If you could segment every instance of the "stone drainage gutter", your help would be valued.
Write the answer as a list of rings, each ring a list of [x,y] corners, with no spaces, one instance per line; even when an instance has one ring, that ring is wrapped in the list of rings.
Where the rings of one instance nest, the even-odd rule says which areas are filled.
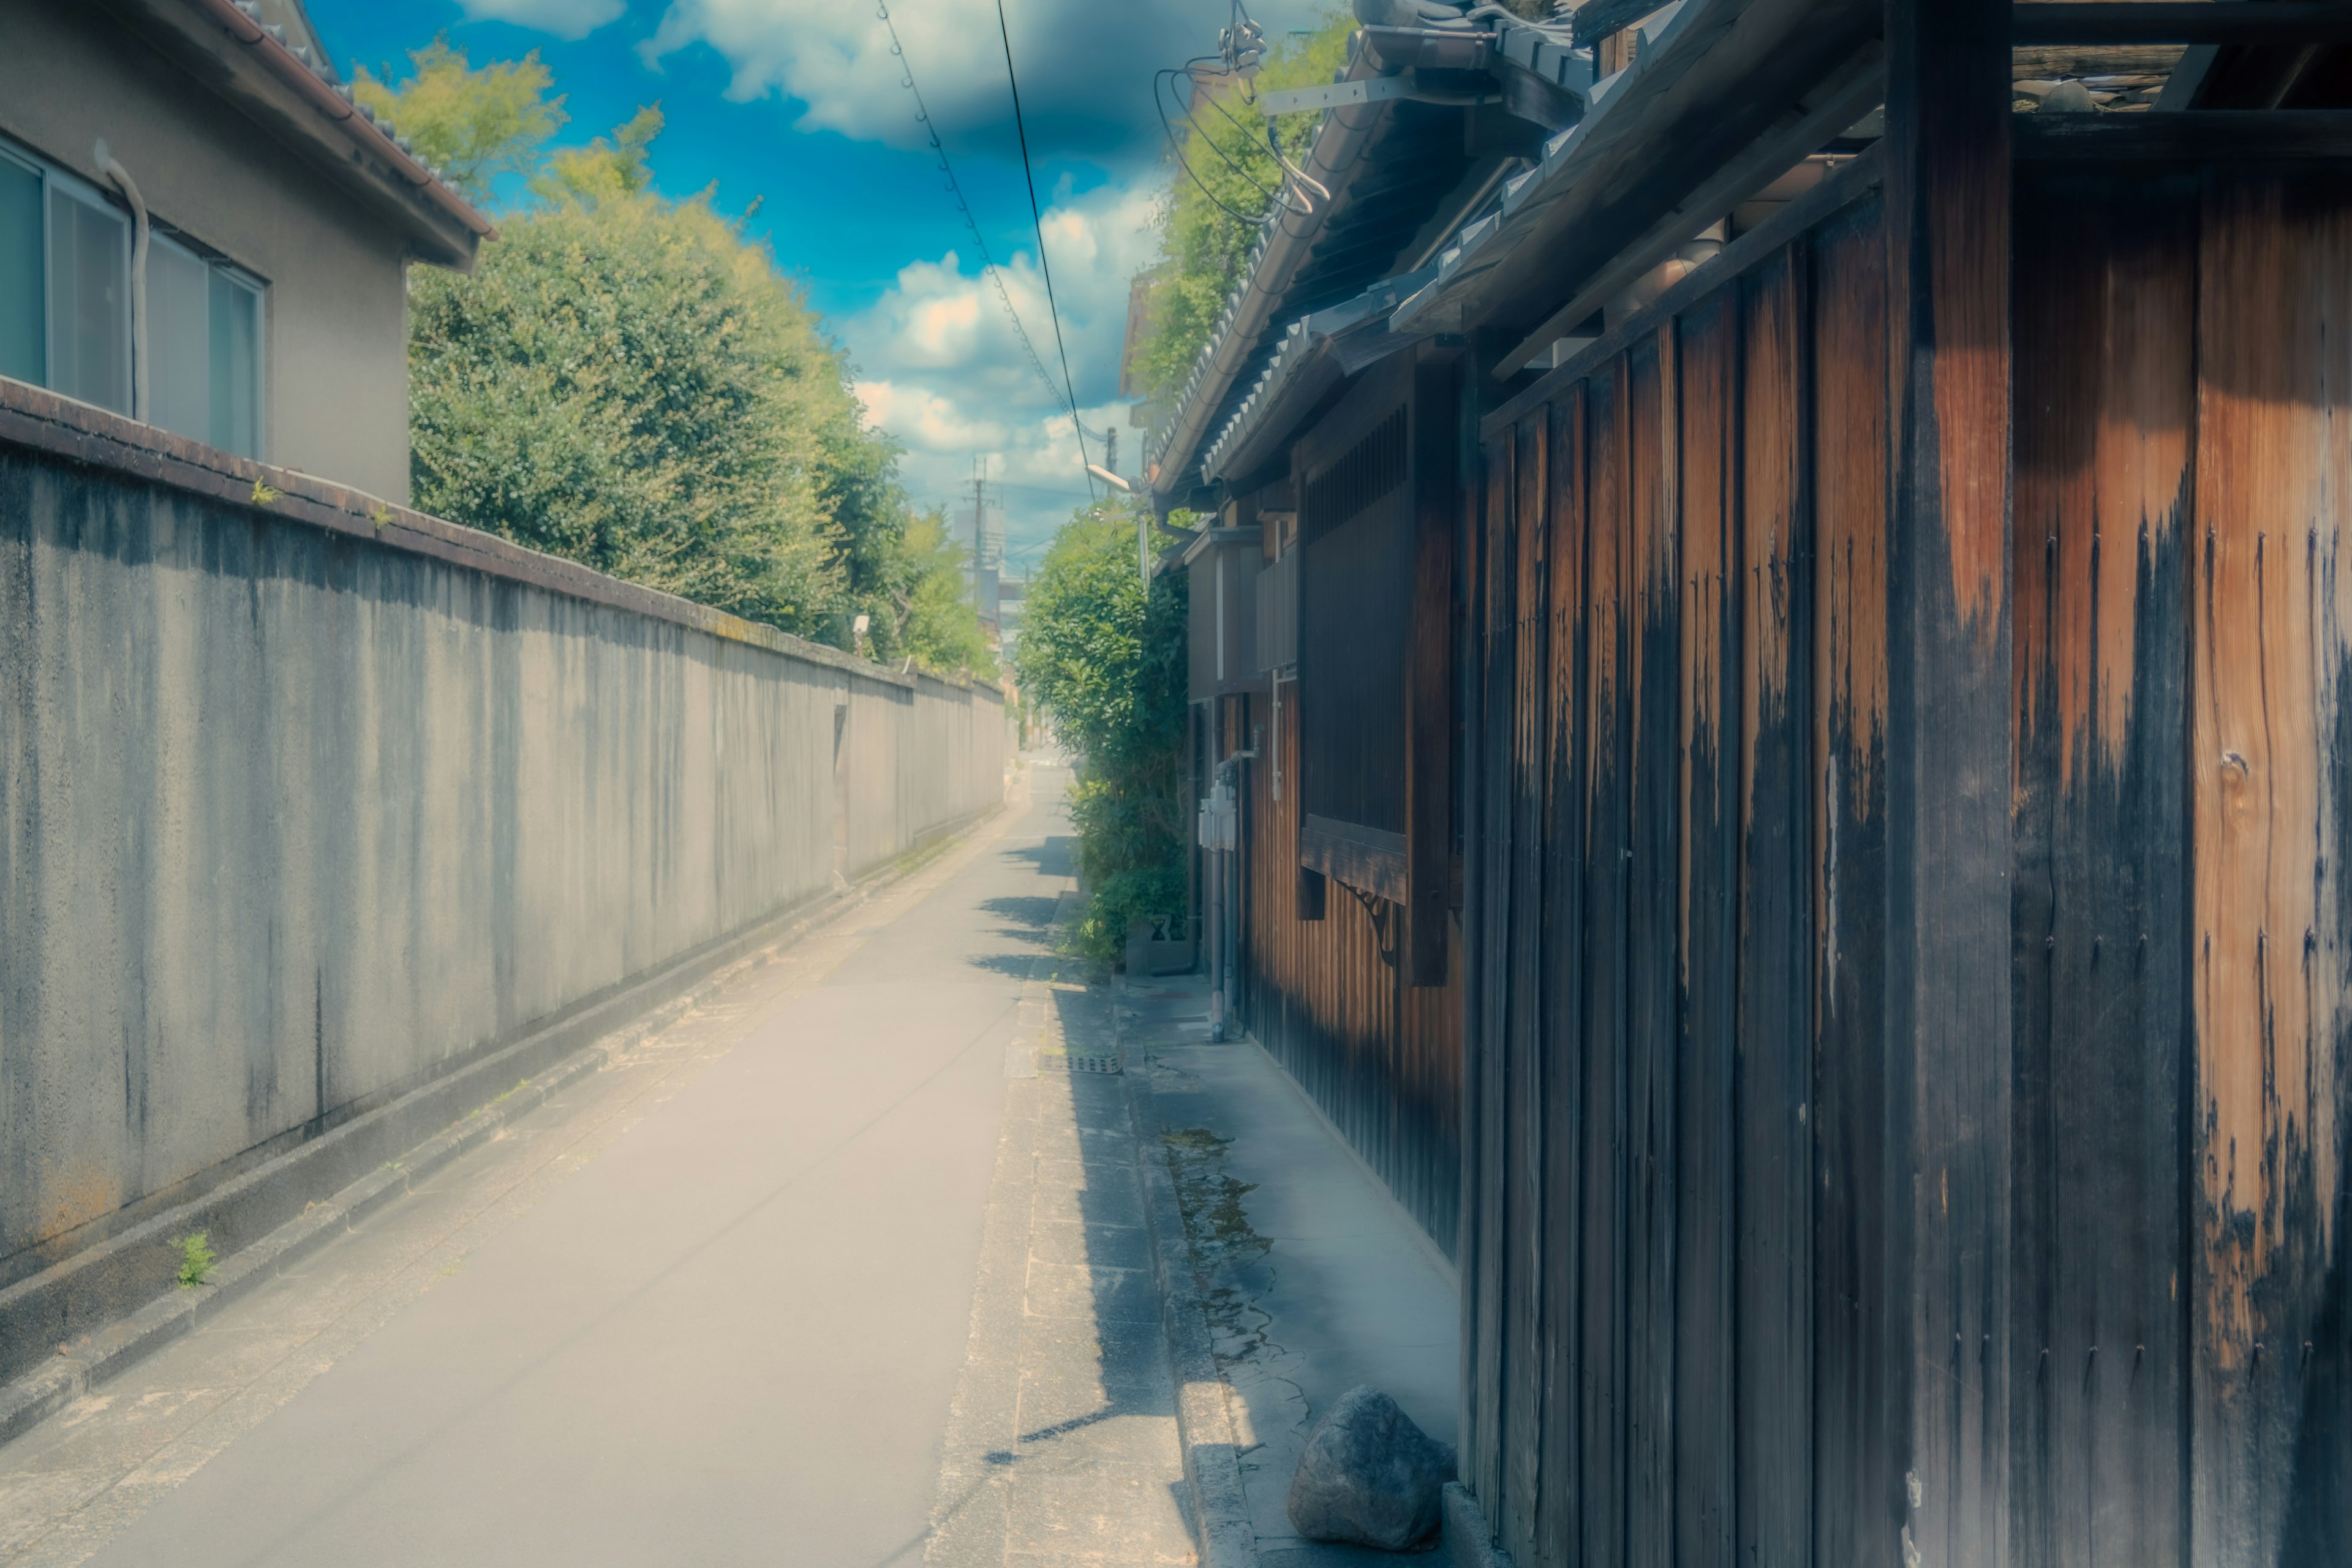
[[[1231,1408],[1232,1391],[1215,1360],[1162,1129],[1149,1088],[1138,1088],[1143,1063],[1128,1062],[1122,1079],[1139,1145],[1139,1169],[1145,1194],[1145,1215],[1177,1403],[1178,1426],[1192,1516],[1203,1568],[1257,1568],[1260,1559],[1240,1466],[1242,1445]],[[1124,1028],[1119,1007],[1114,1003],[1115,1034]]]
[[[1157,1106],[1150,1087],[1138,1087],[1149,1069],[1141,1059],[1127,1059],[1123,1041],[1120,1052],[1130,1113],[1139,1139],[1139,1161],[1167,1346],[1178,1394],[1177,1412],[1191,1512],[1204,1568],[1258,1568],[1261,1559],[1241,1468],[1244,1447],[1234,1411],[1239,1399],[1213,1355],[1210,1326]],[[1473,1495],[1456,1480],[1443,1489],[1441,1544],[1428,1554],[1401,1556],[1399,1562],[1422,1562],[1458,1568],[1515,1568],[1511,1555],[1496,1545],[1494,1531]],[[1381,1194],[1388,1190],[1303,1090],[1298,1098]],[[1453,1265],[1432,1249],[1443,1273],[1451,1276]],[[1419,1225],[1400,1209],[1402,1222],[1419,1237]],[[1124,1030],[1125,1012],[1115,1005],[1112,1016]]]
[[[49,1323],[101,1323],[58,1339],[55,1351],[0,1387],[0,1443],[7,1442],[302,1259],[580,1077],[674,1022],[764,958],[765,950],[826,927],[997,813],[1002,804],[934,830],[920,847],[844,890],[821,892],[743,931],[707,946],[526,1036],[1,1291],[0,1342],[22,1343]],[[263,1233],[216,1263],[205,1284],[146,1297],[155,1258],[189,1232],[235,1233],[241,1228]],[[293,1213],[271,1226],[270,1215]]]

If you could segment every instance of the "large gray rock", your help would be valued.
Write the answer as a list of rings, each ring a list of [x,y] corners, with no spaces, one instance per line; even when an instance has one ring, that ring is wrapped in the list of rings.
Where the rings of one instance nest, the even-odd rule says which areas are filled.
[[[1435,1544],[1440,1526],[1442,1488],[1454,1477],[1454,1452],[1424,1434],[1390,1396],[1368,1384],[1343,1394],[1310,1432],[1289,1491],[1287,1509],[1293,1526],[1307,1539],[1360,1544],[1393,1551],[1423,1550]]]

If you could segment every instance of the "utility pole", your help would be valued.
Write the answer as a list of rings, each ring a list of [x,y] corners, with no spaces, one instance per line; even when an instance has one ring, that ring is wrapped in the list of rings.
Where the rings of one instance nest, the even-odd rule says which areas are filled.
[[[1001,533],[994,542],[998,548],[992,550],[985,489],[986,456],[976,454],[973,479],[973,538],[971,568],[974,607],[982,620],[993,626],[999,618],[997,582],[1003,567]]]
[[[971,549],[971,576],[974,603],[978,605],[981,591],[981,566],[985,506],[984,489],[985,457],[975,453],[972,484],[973,505],[973,536]]]

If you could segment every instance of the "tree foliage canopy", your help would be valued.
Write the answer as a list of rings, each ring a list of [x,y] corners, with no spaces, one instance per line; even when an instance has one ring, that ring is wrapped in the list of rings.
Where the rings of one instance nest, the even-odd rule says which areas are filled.
[[[469,276],[419,268],[410,288],[412,477],[416,504],[444,516],[788,631],[951,674],[993,668],[943,524],[928,531],[911,517],[890,437],[866,426],[845,355],[769,250],[701,195],[672,201],[654,190],[649,151],[663,124],[657,106],[583,146],[545,148],[565,119],[550,74],[535,57],[476,68],[440,42],[412,56],[414,74],[396,89],[367,83],[368,100],[477,195],[502,174],[519,196]],[[869,616],[862,645],[852,635],[856,615]]]
[[[1108,504],[1078,511],[1058,532],[1030,584],[1016,661],[1021,685],[1084,763],[1083,776],[1071,795],[1083,877],[1093,894],[1075,932],[1083,950],[1106,962],[1121,951],[1130,920],[1181,917],[1185,902],[1181,782],[1186,718],[1185,585],[1181,573],[1162,573],[1147,586],[1137,574],[1135,514],[1125,506]]]
[[[569,121],[562,96],[551,94],[552,76],[535,50],[520,61],[498,62],[474,70],[464,52],[440,40],[411,55],[412,75],[397,90],[362,68],[352,85],[356,98],[379,114],[393,118],[421,155],[442,170],[471,200],[487,201],[499,176],[531,174],[540,149]]]

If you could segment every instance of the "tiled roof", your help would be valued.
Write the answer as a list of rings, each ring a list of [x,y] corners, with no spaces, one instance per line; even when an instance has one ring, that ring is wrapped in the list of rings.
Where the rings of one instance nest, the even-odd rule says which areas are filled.
[[[1204,469],[1230,456],[1243,427],[1270,405],[1272,393],[1319,334],[1309,318],[1393,293],[1384,284],[1403,269],[1425,267],[1434,247],[1426,229],[1480,159],[1465,149],[1460,93],[1428,92],[1426,102],[1405,97],[1327,112],[1309,155],[1309,168],[1333,193],[1307,218],[1283,212],[1269,216],[1235,290],[1151,447],[1154,492],[1167,499],[1191,487]],[[1565,28],[1526,24],[1487,6],[1454,27],[1433,28],[1368,27],[1359,34],[1344,79],[1359,80],[1420,68],[1461,81],[1500,62],[1580,99],[1590,79],[1590,55],[1570,49]]]
[[[337,122],[352,140],[392,166],[425,199],[445,211],[478,236],[491,237],[495,229],[443,174],[416,153],[412,143],[388,121],[379,121],[372,109],[356,100],[350,84],[338,79],[330,62],[300,40],[289,41],[284,26],[265,21],[257,0],[188,0],[189,4],[221,25],[239,43],[247,47],[268,69],[299,91],[325,119]]]

